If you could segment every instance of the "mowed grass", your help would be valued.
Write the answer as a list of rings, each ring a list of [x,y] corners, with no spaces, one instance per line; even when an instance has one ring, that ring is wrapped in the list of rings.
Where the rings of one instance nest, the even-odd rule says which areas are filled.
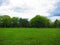
[[[60,28],[0,28],[0,45],[60,45]]]

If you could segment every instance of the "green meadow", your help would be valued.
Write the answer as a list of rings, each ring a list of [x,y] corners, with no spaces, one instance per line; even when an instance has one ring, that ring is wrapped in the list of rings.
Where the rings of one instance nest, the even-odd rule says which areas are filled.
[[[60,28],[0,28],[0,45],[60,45]]]

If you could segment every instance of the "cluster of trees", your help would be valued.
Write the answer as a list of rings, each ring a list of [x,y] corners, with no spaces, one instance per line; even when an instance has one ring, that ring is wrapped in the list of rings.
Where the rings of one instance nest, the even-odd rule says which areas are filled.
[[[60,28],[60,20],[55,20],[57,21],[51,22],[48,18],[38,15],[37,15],[34,17],[29,21],[28,20],[28,19],[19,18],[17,17],[12,17],[11,19],[11,17],[7,15],[2,15],[4,16],[0,16],[0,28],[3,27],[1,28],[5,27],[4,28],[8,27],[6,28],[11,27],[19,27],[23,28],[21,27],[28,28]]]

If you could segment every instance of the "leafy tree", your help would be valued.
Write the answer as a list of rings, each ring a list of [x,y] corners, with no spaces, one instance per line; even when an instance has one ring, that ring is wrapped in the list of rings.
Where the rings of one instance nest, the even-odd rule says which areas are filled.
[[[1,22],[3,25],[3,27],[10,27],[11,20],[10,16],[6,15],[3,15],[1,19],[3,21]]]
[[[29,27],[29,21],[26,19],[24,19],[20,18],[19,21],[20,27]]]
[[[11,27],[18,27],[18,18],[17,17],[13,17],[12,19],[11,17]]]
[[[60,20],[55,20],[55,22],[51,22],[48,18],[38,15],[34,17],[29,21],[27,20],[29,19],[25,19],[16,17],[11,18],[11,17],[7,15],[2,15],[4,16],[0,16],[0,27],[30,27],[41,28],[39,27],[43,28],[41,27],[45,28],[49,28],[47,27],[54,28],[60,28]]]
[[[38,27],[36,28],[43,27],[48,27],[49,25],[49,19],[48,19],[45,17],[38,15],[36,16],[30,20],[30,23],[31,27]]]
[[[58,20],[56,19],[54,23],[54,27],[57,28],[59,28],[60,26],[60,20]]]
[[[50,22],[50,28],[54,28],[54,22]]]
[[[0,27],[3,27],[3,19],[1,15],[0,18]]]

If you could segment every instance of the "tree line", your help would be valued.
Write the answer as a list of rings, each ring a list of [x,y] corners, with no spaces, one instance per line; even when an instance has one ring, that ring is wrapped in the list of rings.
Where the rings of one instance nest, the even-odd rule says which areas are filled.
[[[24,18],[12,17],[11,19],[11,17],[7,15],[2,15],[4,16],[0,16],[0,28],[13,28],[17,27],[22,28],[60,28],[60,20],[57,20],[57,19],[53,22],[49,19],[48,18],[43,16],[37,15],[30,20]]]

